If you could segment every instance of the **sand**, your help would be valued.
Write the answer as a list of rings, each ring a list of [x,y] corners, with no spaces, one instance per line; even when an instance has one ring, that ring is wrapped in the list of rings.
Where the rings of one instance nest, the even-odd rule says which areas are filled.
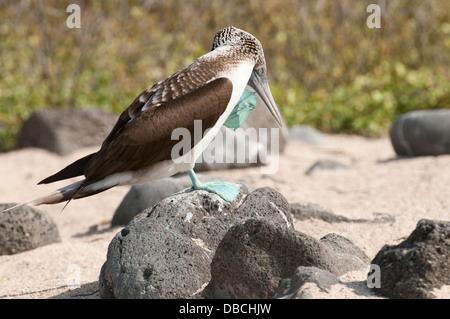
[[[420,219],[448,220],[450,215],[450,155],[404,159],[397,159],[388,138],[374,139],[341,135],[325,135],[324,141],[317,148],[292,139],[280,157],[278,173],[262,176],[260,167],[223,171],[210,172],[209,174],[243,182],[251,189],[267,186],[277,189],[292,203],[315,203],[349,218],[375,218],[377,213],[389,214],[395,218],[395,222],[382,224],[358,223],[328,223],[317,219],[300,221],[294,219],[296,229],[318,238],[330,233],[337,233],[350,239],[372,259],[384,244],[399,244],[411,233]],[[61,212],[63,204],[41,206],[40,209],[48,213],[57,225],[61,236],[61,242],[14,255],[0,256],[0,298],[20,299],[25,298],[98,298],[98,278],[101,267],[105,261],[108,246],[112,238],[121,228],[109,228],[109,223],[116,208],[130,188],[118,187],[92,197],[73,201]],[[36,186],[37,182],[95,149],[84,149],[63,157],[38,149],[24,149],[0,154],[0,203],[23,202],[50,192],[78,179],[46,185]],[[366,271],[355,271],[344,275],[340,278],[343,284],[334,286],[326,293],[313,284],[305,287],[311,296],[317,298],[378,298],[365,286]],[[310,176],[303,173],[319,159],[331,159],[349,165],[348,170],[316,170]],[[439,298],[450,298],[449,285],[433,292]]]

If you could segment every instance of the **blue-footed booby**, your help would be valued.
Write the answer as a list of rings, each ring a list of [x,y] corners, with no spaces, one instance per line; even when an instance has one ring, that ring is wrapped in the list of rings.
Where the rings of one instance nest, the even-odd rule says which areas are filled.
[[[42,180],[39,184],[45,184],[84,175],[84,179],[55,191],[50,194],[26,203],[30,205],[54,204],[97,194],[115,186],[140,184],[153,180],[171,176],[180,172],[188,172],[195,189],[204,189],[222,196],[225,200],[232,201],[239,192],[238,188],[224,182],[200,183],[193,170],[196,160],[216,135],[224,124],[229,127],[236,128],[241,125],[249,110],[256,106],[256,96],[259,96],[281,127],[282,119],[269,88],[266,76],[266,63],[262,46],[259,40],[249,33],[231,26],[220,30],[215,34],[210,52],[200,57],[187,67],[175,73],[139,94],[124,112],[120,116],[98,151],[79,159],[53,175]],[[196,120],[201,120],[203,134],[201,141],[195,141],[191,133],[190,150],[173,158],[172,149],[177,142],[170,137],[176,128],[184,128],[193,133]],[[255,92],[250,92],[245,89],[248,84]]]

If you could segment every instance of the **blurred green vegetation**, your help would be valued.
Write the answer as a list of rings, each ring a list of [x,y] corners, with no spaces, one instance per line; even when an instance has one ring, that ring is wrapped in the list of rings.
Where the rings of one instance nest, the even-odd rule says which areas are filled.
[[[122,112],[140,92],[209,51],[214,33],[229,24],[244,29],[259,38],[263,45],[268,66],[269,81],[275,98],[288,124],[307,124],[327,132],[343,132],[374,136],[384,135],[393,119],[401,113],[415,109],[446,108],[450,106],[449,61],[450,53],[450,2],[446,0],[418,1],[411,0],[335,1],[331,0],[303,1],[251,0],[247,1],[229,0],[207,1],[203,0],[103,1],[22,0],[0,2],[0,147],[4,150],[13,149],[20,125],[34,110],[45,107],[86,107],[95,106],[111,112]],[[66,27],[67,7],[71,2],[81,6],[81,29],[70,29]],[[381,29],[371,29],[366,26],[367,6],[372,3],[381,5]]]

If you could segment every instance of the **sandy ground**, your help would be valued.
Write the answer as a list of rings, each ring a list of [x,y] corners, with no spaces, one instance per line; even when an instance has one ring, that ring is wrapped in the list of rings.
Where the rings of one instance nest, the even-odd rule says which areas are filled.
[[[350,239],[372,259],[384,244],[398,244],[410,234],[420,219],[448,220],[450,215],[450,155],[397,160],[388,138],[370,139],[347,136],[327,136],[319,147],[313,147],[297,141],[290,141],[280,160],[278,174],[261,176],[261,168],[256,168],[211,172],[211,174],[243,182],[251,189],[266,186],[272,187],[283,193],[290,203],[315,203],[349,218],[374,218],[376,213],[385,213],[395,217],[395,222],[383,224],[355,223],[329,223],[319,220],[295,221],[296,229],[318,238],[330,233],[337,233]],[[0,256],[0,298],[98,298],[98,278],[101,266],[105,263],[108,244],[120,228],[107,228],[116,208],[128,191],[129,187],[119,187],[89,198],[73,201],[61,212],[63,204],[39,207],[48,213],[58,226],[62,242],[10,256]],[[0,155],[0,203],[23,202],[42,195],[69,183],[65,182],[36,186],[37,182],[92,150],[80,150],[69,156],[63,157],[36,149],[24,149]],[[340,278],[343,284],[334,286],[326,294],[314,285],[306,288],[314,298],[376,298],[365,285],[366,271],[347,273]],[[332,159],[350,165],[349,170],[319,170],[308,176],[303,173],[318,159]],[[450,298],[450,287],[446,286],[434,292],[438,298]]]

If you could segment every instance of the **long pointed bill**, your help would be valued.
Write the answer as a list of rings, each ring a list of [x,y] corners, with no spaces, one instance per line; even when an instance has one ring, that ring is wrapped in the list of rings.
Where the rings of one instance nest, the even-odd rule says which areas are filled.
[[[261,68],[259,69],[253,70],[252,74],[248,83],[256,92],[262,99],[264,103],[269,110],[280,126],[283,126],[282,122],[282,118],[277,106],[273,98],[267,81],[265,68]]]

